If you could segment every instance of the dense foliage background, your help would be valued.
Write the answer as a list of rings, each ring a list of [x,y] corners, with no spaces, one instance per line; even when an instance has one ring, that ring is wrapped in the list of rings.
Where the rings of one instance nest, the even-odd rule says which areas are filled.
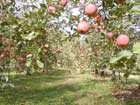
[[[31,75],[34,73],[42,72],[46,74],[52,70],[56,69],[63,69],[70,74],[74,74],[87,73],[103,76],[112,77],[111,79],[115,81],[116,84],[119,80],[119,83],[126,83],[129,76],[135,75],[139,75],[140,69],[140,44],[139,40],[140,38],[139,34],[140,30],[139,25],[140,21],[139,13],[140,13],[138,5],[139,5],[139,1],[127,0],[65,0],[43,0],[38,1],[34,0],[21,1],[23,0],[2,0],[0,3],[0,72],[1,84],[2,88],[9,86],[15,87],[10,80],[12,78],[11,73]],[[85,9],[88,4],[95,4],[97,9],[95,12],[94,16],[88,15],[88,11],[90,12],[91,9],[87,10],[87,15]],[[82,24],[81,26],[78,24]]]
[[[2,105],[18,105],[24,103],[24,105],[51,105],[95,105],[129,105],[129,101],[125,103],[125,99],[136,101],[135,105],[139,105],[140,75],[140,15],[139,7],[140,3],[139,0],[1,0],[0,3],[0,90],[2,94],[0,97]],[[28,95],[32,97],[32,104],[28,103]],[[114,95],[117,99],[113,99]]]

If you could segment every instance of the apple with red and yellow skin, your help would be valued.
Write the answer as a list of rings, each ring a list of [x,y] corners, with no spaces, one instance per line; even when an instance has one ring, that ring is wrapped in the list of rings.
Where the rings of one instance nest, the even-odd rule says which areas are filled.
[[[101,32],[105,34],[106,34],[106,29],[102,28],[101,27],[100,32]]]
[[[78,24],[77,31],[80,33],[87,33],[88,32],[90,27],[87,21],[84,20],[82,21]]]
[[[59,3],[60,5],[65,6],[68,2],[68,0],[60,0]]]
[[[95,21],[98,23],[99,23],[103,20],[102,16],[98,15],[94,17]]]
[[[94,4],[88,4],[85,8],[85,14],[89,16],[95,16],[97,13],[97,6]]]
[[[16,59],[17,61],[21,63],[25,63],[26,62],[26,58],[22,55],[21,56],[17,56]]]
[[[121,47],[126,46],[129,44],[129,37],[126,35],[122,34],[118,36],[116,40],[116,44]]]
[[[50,5],[49,7],[48,5],[48,13],[53,14],[57,13],[56,12],[56,8],[55,7]]]
[[[106,35],[109,39],[113,39],[112,38],[114,34],[113,32],[107,32]]]

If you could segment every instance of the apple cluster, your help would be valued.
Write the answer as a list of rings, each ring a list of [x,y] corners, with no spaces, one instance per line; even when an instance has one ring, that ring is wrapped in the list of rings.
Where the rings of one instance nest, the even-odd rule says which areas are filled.
[[[59,30],[69,36],[69,35],[73,35],[78,32],[82,37],[89,33],[89,32],[93,32],[92,31],[104,33],[107,37],[107,38],[111,40],[114,37],[115,33],[113,32],[107,31],[107,29],[105,29],[104,21],[107,17],[108,19],[109,14],[107,10],[105,11],[103,7],[102,0],[98,0],[93,2],[86,2],[85,0],[81,0],[76,4],[69,0],[59,0],[59,4],[63,7],[63,11],[61,12],[60,16],[57,17],[53,16],[50,21],[49,24],[53,24],[53,26],[55,26],[59,28]],[[128,45],[129,41],[129,37],[127,35],[121,34],[122,35],[118,35],[118,37],[114,40],[115,44],[121,47],[124,46]],[[56,7],[51,5],[51,6],[48,7],[48,13],[53,14],[55,13],[57,8]]]

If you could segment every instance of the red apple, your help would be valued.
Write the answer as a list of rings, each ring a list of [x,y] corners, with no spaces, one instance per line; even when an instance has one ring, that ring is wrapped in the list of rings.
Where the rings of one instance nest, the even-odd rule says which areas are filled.
[[[16,59],[18,62],[25,63],[26,61],[26,59],[22,56],[17,56]]]
[[[48,12],[52,14],[54,14],[56,12],[56,8],[53,6],[48,6]]]
[[[94,4],[88,4],[85,8],[85,13],[86,15],[91,16],[95,15],[97,11],[97,6]]]
[[[94,17],[95,21],[98,23],[102,21],[103,20],[102,16],[98,15]]]
[[[109,39],[111,39],[113,36],[114,35],[113,32],[107,32],[107,34],[106,34]]]
[[[119,35],[116,40],[116,44],[119,46],[124,46],[128,45],[129,41],[129,37],[126,35],[122,35],[124,34],[120,35]]]
[[[68,0],[61,0],[59,1],[60,5],[65,6],[68,2]]]
[[[106,34],[106,30],[103,28],[101,28],[100,31],[101,32],[105,34]]]
[[[84,20],[85,21],[82,21],[78,24],[77,31],[81,33],[85,33],[89,31],[89,26],[88,22]]]

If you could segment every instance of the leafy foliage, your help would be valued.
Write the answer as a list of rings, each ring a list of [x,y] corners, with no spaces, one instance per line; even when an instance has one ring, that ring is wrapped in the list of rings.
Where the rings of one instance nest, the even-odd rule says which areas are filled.
[[[129,59],[132,57],[133,53],[128,50],[129,51],[126,50],[124,50],[120,52],[116,55],[118,56],[113,57],[110,59],[110,63],[114,64],[118,62],[124,58]]]
[[[125,70],[126,78],[131,73],[132,69],[135,64],[135,58],[139,57],[134,55],[140,52],[139,48],[140,44],[138,42],[136,43],[133,42],[133,32],[129,29],[129,25],[133,22],[130,18],[130,13],[133,3],[126,0],[121,2],[117,0],[89,0],[85,1],[73,0],[69,1],[67,5],[63,6],[56,1],[47,0],[48,3],[39,3],[38,6],[32,5],[31,4],[31,8],[28,8],[29,5],[25,5],[27,6],[22,14],[18,15],[16,14],[17,10],[15,1],[11,1],[10,3],[2,3],[1,7],[1,11],[0,28],[0,34],[1,46],[0,57],[2,58],[2,62],[0,62],[2,66],[2,72],[8,72],[3,68],[7,68],[7,70],[12,70],[14,69],[28,72],[29,71],[33,72],[42,70],[43,71],[47,71],[58,64],[70,66],[73,66],[83,68],[83,65],[88,68],[91,63],[92,69],[101,70],[112,67],[111,68],[115,69],[117,63],[117,68]],[[84,13],[85,3],[94,3],[97,5],[98,11],[94,17],[88,16]],[[125,34],[129,36],[130,40],[129,44],[126,46],[119,46],[115,44],[116,38],[121,34]],[[77,24],[82,20],[86,20],[90,26],[90,30],[85,34],[77,32]],[[56,9],[55,13],[49,13],[48,7],[51,5]],[[107,35],[108,32],[112,32],[113,34],[112,38],[108,38]],[[64,47],[66,43],[70,45],[65,48]],[[24,2],[28,4],[27,0]],[[79,59],[82,59],[80,63]],[[72,43],[67,42],[68,40]],[[63,48],[63,51],[60,49]],[[77,41],[76,43],[73,41]]]
[[[134,42],[133,49],[133,53],[138,54],[140,54],[140,42],[136,42],[135,44]]]

